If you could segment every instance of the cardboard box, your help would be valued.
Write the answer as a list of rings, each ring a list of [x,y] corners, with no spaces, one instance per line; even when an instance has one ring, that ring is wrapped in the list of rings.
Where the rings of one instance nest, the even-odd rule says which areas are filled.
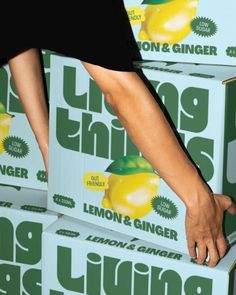
[[[185,205],[167,185],[156,173],[148,162],[144,159],[128,137],[124,129],[105,101],[101,92],[78,60],[52,56],[50,119],[50,148],[48,208],[55,211],[108,228],[186,253],[188,253],[186,242],[185,227]],[[236,200],[236,173],[235,169],[236,159],[235,147],[236,137],[236,128],[235,124],[236,104],[235,95],[236,83],[233,79],[236,75],[236,67],[224,67],[181,64],[169,65],[165,63],[145,64],[144,73],[164,102],[174,123],[184,143],[193,159],[200,169],[205,179],[216,193],[223,192],[232,195]],[[235,217],[227,215],[225,226],[226,234],[230,243],[234,243],[236,239],[236,226]]]
[[[42,156],[35,138],[26,116],[23,110],[10,73],[8,65],[0,68],[0,183],[12,184],[18,186],[36,189],[47,190],[47,178]],[[47,51],[42,51],[44,59],[45,75],[48,89],[49,91],[50,67],[50,58],[51,52]]]
[[[43,294],[41,291],[41,268],[42,248],[41,241],[42,231],[53,222],[57,220],[57,214],[46,210],[46,192],[37,190],[26,189],[18,187],[9,187],[0,185],[0,190],[0,289],[0,293],[8,295],[30,294],[39,295]]]
[[[156,294],[161,295],[169,294],[178,295],[234,295],[236,291],[236,278],[235,267],[236,247],[234,246],[215,268],[211,268],[193,263],[188,256],[162,247],[121,234],[106,230],[99,227],[64,216],[46,229],[43,233],[43,295],[65,295],[86,294],[95,295],[152,295]]]
[[[193,0],[129,0],[124,0],[134,35],[139,47],[143,59],[182,62],[229,65],[236,65],[236,36],[234,28],[236,6],[235,1],[231,0],[216,6],[214,0],[203,1]]]

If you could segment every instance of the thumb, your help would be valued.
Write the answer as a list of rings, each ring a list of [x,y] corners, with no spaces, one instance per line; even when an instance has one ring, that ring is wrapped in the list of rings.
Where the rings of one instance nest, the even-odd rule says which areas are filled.
[[[224,195],[219,195],[215,194],[215,196],[218,200],[222,208],[228,212],[233,215],[236,215],[236,206],[232,199],[228,196]]]

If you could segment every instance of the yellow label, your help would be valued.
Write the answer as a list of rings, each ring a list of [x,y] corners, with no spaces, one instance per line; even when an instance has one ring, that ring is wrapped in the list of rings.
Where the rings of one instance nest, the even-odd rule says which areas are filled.
[[[108,178],[102,173],[86,173],[84,176],[83,181],[85,188],[89,189],[90,190],[99,191],[103,191],[108,188]]]
[[[142,23],[145,19],[145,13],[143,9],[142,9],[138,6],[132,6],[134,7],[130,7],[126,8],[126,9],[131,25],[137,25]]]
[[[0,153],[1,155],[4,151],[4,148],[3,143],[4,139],[9,135],[10,129],[11,124],[12,116],[8,114],[0,114]]]

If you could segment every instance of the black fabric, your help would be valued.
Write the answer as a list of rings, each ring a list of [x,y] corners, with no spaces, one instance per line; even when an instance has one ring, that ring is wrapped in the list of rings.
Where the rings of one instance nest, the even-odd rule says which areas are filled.
[[[65,55],[77,58],[83,61],[91,63],[115,70],[126,71],[133,71],[133,60],[140,60],[141,57],[132,33],[127,14],[122,0],[100,0],[92,1],[85,0],[77,2],[76,7],[74,2],[62,3],[57,3],[50,13],[46,8],[35,8],[34,6],[25,8],[21,5],[17,8],[21,11],[14,17],[9,13],[0,18],[1,35],[0,52],[0,60],[9,59],[20,52],[32,47],[51,50]],[[8,7],[9,12],[12,10]]]

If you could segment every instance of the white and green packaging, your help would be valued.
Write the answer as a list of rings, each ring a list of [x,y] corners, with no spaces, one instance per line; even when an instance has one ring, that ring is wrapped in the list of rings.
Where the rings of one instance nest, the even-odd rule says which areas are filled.
[[[236,45],[235,22],[235,17],[236,3],[232,0],[216,4],[214,0],[201,1],[197,0],[123,0],[129,17],[135,40],[137,43],[143,59],[154,60],[159,60],[178,62],[230,65],[236,65]]]
[[[185,231],[185,207],[183,203],[143,157],[128,137],[124,129],[106,102],[98,87],[88,74],[79,61],[71,58],[52,56],[51,73],[50,134],[48,204],[49,209],[117,231],[188,254]],[[143,64],[143,70],[147,80],[162,99],[179,133],[181,139],[194,161],[200,169],[203,176],[215,192],[228,194],[236,199],[236,171],[235,167],[236,159],[235,147],[236,137],[236,126],[235,122],[236,106],[235,94],[236,90],[236,71],[235,67],[179,64],[172,64],[162,62]],[[224,226],[225,232],[231,245],[236,241],[236,226],[235,217],[227,214]]]
[[[236,246],[234,246],[215,268],[210,268],[204,265],[198,265],[187,256],[172,250],[158,246],[154,244],[111,231],[64,216],[46,229],[43,233],[43,269],[42,278],[44,295],[73,295],[78,294],[101,295],[167,295],[234,295],[236,291],[235,259],[236,255]]]
[[[46,210],[46,192],[41,190],[35,190],[16,187],[9,187],[0,185],[0,293],[7,295],[17,295],[21,294],[28,295],[42,295],[41,275],[42,265],[41,266],[42,252],[42,231],[49,225],[57,220],[57,214]]]
[[[6,66],[0,68],[0,183],[12,184],[18,186],[38,189],[47,190],[47,178],[42,156],[33,132],[30,126],[19,99],[7,64]],[[51,53],[48,51],[42,51],[44,59],[45,75],[48,89],[49,89],[50,67],[50,57]]]

